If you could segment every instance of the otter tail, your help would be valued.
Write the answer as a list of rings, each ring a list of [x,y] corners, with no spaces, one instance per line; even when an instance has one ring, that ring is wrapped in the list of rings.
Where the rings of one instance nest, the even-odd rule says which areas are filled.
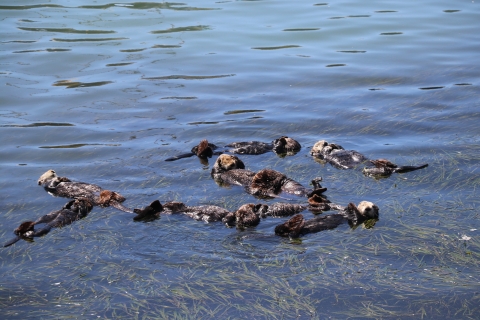
[[[424,165],[416,166],[400,166],[394,169],[394,172],[400,173],[404,173],[413,171],[421,169],[428,167],[428,164],[422,164]]]
[[[10,240],[3,245],[3,247],[7,247],[12,245],[19,241],[19,240],[23,238],[20,236],[18,236]]]
[[[165,161],[174,161],[184,158],[186,158],[196,155],[195,153],[191,152],[183,154],[182,154],[165,159]]]

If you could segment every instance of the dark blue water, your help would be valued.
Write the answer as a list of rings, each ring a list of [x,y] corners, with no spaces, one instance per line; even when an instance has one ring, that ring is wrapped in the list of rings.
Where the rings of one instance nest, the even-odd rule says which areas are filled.
[[[203,138],[221,146],[234,141],[271,141],[285,134],[299,140],[303,149],[294,156],[281,158],[272,153],[240,157],[250,170],[273,168],[306,185],[313,178],[322,175],[329,199],[339,204],[369,200],[380,207],[380,218],[373,228],[342,226],[294,241],[274,236],[273,228],[286,219],[264,219],[258,227],[241,231],[226,228],[220,223],[204,224],[182,215],[164,216],[150,223],[135,223],[130,215],[111,208],[95,208],[88,217],[29,243],[22,241],[0,252],[0,314],[5,318],[265,318],[427,318],[474,319],[478,316],[479,260],[480,256],[478,199],[480,150],[479,145],[479,8],[477,2],[408,2],[223,1],[110,3],[106,1],[3,1],[0,5],[0,76],[2,89],[0,109],[0,182],[1,242],[8,241],[19,224],[60,208],[67,200],[52,197],[36,184],[39,176],[49,168],[74,180],[90,182],[123,194],[129,207],[142,207],[154,200],[180,200],[190,205],[215,204],[235,211],[241,204],[260,201],[236,188],[220,188],[209,176],[214,157],[207,166],[194,157],[167,163],[163,159],[189,150]],[[370,158],[385,158],[403,165],[429,163],[429,168],[378,180],[363,176],[360,170],[339,170],[314,160],[308,153],[317,140],[327,140],[361,152]]]

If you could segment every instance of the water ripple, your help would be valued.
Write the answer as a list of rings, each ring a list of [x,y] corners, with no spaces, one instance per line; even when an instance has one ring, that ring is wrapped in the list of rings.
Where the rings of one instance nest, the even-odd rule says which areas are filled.
[[[121,63],[117,63],[107,64],[106,66],[110,67],[115,66],[124,66],[129,65],[134,63],[132,62],[125,62]]]
[[[26,53],[43,52],[62,52],[71,51],[71,49],[53,48],[46,48],[48,49],[29,50],[15,51],[12,53]]]
[[[345,53],[365,53],[368,51],[358,50],[341,50],[336,52]]]
[[[221,75],[201,76],[180,75],[174,75],[155,77],[145,77],[141,79],[148,80],[176,80],[180,79],[185,80],[196,80],[211,79],[218,78],[231,77],[236,75],[234,74],[230,74],[226,75]]]
[[[155,45],[150,48],[181,48],[181,46],[179,45]]]
[[[74,39],[54,38],[53,37],[52,41],[63,42],[91,42],[110,41],[123,40],[127,40],[128,38],[123,37],[119,37],[117,38],[88,38]]]
[[[164,97],[160,99],[165,100],[171,99],[174,100],[192,100],[197,99],[199,98],[192,96],[193,97],[184,96],[186,97],[176,96],[171,96],[167,97]]]
[[[173,33],[177,32],[194,31],[199,31],[208,30],[211,28],[208,26],[203,25],[199,25],[197,26],[177,27],[173,27],[168,29],[162,30],[151,31],[152,34],[156,34]]]
[[[267,110],[254,109],[252,110],[233,110],[224,112],[224,115],[238,114],[245,113],[260,112],[264,112]]]
[[[64,6],[52,4],[42,4],[38,5],[34,5],[18,6],[0,6],[0,10],[27,10],[37,8],[65,8]]]
[[[0,125],[0,127],[16,127],[20,128],[37,127],[50,127],[69,126],[75,126],[74,124],[66,123],[45,122],[44,122],[37,122],[39,123],[34,123],[22,125],[15,124],[11,125]]]
[[[430,87],[424,87],[418,88],[421,90],[435,90],[442,89],[445,87],[443,86],[434,86]]]
[[[41,146],[38,148],[47,149],[55,149],[74,148],[79,148],[87,146],[121,146],[121,144],[95,144],[97,143],[91,144],[86,143],[84,144],[74,144],[66,145],[48,146]]]
[[[381,35],[400,35],[404,33],[402,32],[386,32],[384,33],[379,34]]]
[[[116,31],[110,30],[79,30],[71,28],[38,28],[22,27],[18,27],[18,29],[26,31],[45,32],[67,33],[76,34],[107,34],[116,33]]]
[[[184,6],[184,3],[166,2],[136,2],[132,3],[113,3],[101,5],[90,5],[80,6],[77,8],[92,9],[98,9],[102,10],[107,9],[113,7],[120,7],[130,9],[142,10],[157,9],[164,9],[182,11],[188,11],[211,10],[219,10],[219,8],[210,8],[190,7]]]
[[[87,87],[103,86],[104,85],[109,84],[114,82],[112,81],[108,81],[88,82],[76,82],[68,80],[61,80],[54,83],[53,86],[64,86],[67,88]]]
[[[300,31],[313,31],[320,30],[320,28],[293,28],[291,29],[285,29],[282,31],[291,31],[295,32]]]
[[[259,50],[273,50],[284,49],[293,48],[302,47],[298,45],[283,45],[285,46],[281,46],[265,47],[252,47],[252,49]]]

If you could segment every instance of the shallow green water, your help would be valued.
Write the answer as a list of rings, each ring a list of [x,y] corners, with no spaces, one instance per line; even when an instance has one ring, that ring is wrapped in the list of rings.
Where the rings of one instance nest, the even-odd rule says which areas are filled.
[[[204,138],[221,146],[233,141],[269,141],[286,134],[302,143],[301,153],[281,159],[272,153],[256,156],[240,156],[250,170],[273,168],[306,185],[314,177],[322,175],[329,199],[340,204],[369,200],[380,206],[380,219],[372,229],[341,227],[292,241],[274,236],[273,228],[283,219],[264,219],[258,227],[242,231],[226,228],[220,223],[205,224],[181,215],[166,216],[149,223],[134,223],[130,215],[108,208],[95,208],[87,218],[28,243],[22,241],[0,252],[0,316],[10,319],[41,318],[242,318],[425,319],[477,319],[479,312],[480,223],[478,205],[480,147],[479,142],[479,8],[477,2],[422,1],[321,2],[309,1],[197,1],[192,3],[79,1],[3,1],[0,5],[0,75],[2,91],[0,98],[0,187],[1,241],[6,242],[19,224],[60,208],[67,200],[51,197],[35,184],[41,174],[51,168],[72,179],[94,183],[126,195],[128,207],[141,207],[153,201],[181,200],[191,205],[211,203],[234,210],[244,203],[259,202],[238,188],[221,188],[210,178],[210,169],[195,158],[165,163],[164,158],[187,151]],[[309,148],[322,139],[359,151],[371,158],[387,158],[399,164],[429,163],[429,168],[380,180],[365,177],[359,170],[341,171],[310,158]]]

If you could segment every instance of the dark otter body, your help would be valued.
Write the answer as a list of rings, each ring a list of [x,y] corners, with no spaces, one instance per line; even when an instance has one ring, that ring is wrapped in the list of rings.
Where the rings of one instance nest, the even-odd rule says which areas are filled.
[[[376,160],[370,160],[370,162],[374,166],[368,166],[363,169],[363,172],[365,175],[377,177],[377,176],[382,177],[387,177],[394,173],[404,173],[421,169],[428,167],[428,164],[417,166],[399,166],[385,159],[380,159]]]
[[[260,222],[260,211],[264,208],[262,204],[244,204],[236,211],[232,213],[227,214],[221,221],[228,227],[232,227],[236,226],[239,229],[243,229],[249,227],[257,226]]]
[[[366,175],[373,176],[382,176],[387,177],[394,173],[403,173],[421,169],[427,167],[428,164],[417,166],[398,166],[385,159],[374,160],[370,160],[362,154],[354,150],[345,150],[342,146],[335,144],[330,144],[324,140],[321,140],[314,145],[310,153],[313,156],[329,163],[337,169],[350,169],[355,168],[361,164],[369,161],[373,165],[368,165],[362,170]]]
[[[104,207],[112,206],[122,211],[133,213],[133,210],[126,207],[120,204],[126,200],[123,196],[116,192],[103,189],[98,185],[81,182],[74,182],[65,177],[59,177],[54,170],[48,170],[38,179],[38,185],[42,185],[47,192],[53,196],[69,198],[81,198],[79,197],[87,198],[91,201],[93,205]]]
[[[201,159],[206,160],[207,158],[211,158],[215,153],[214,150],[218,148],[216,145],[210,143],[205,139],[204,139],[196,146],[191,149],[191,152],[179,155],[165,159],[165,161],[173,161],[178,160],[184,158],[190,157],[195,155]],[[221,152],[217,153],[221,155]]]
[[[163,207],[159,201],[160,200],[155,200],[149,205],[142,209],[134,209],[134,213],[137,215],[132,219],[135,221],[150,221],[154,220],[159,217],[160,213],[163,211]]]
[[[300,143],[293,139],[285,136],[283,136],[269,143],[257,141],[241,142],[234,142],[226,145],[222,151],[213,151],[219,148],[215,145],[210,143],[206,140],[202,140],[198,145],[192,148],[191,152],[179,155],[165,159],[165,161],[173,161],[193,156],[195,155],[201,159],[205,160],[215,154],[220,154],[224,152],[228,152],[236,154],[242,154],[257,155],[266,153],[272,151],[280,156],[293,155],[300,151],[301,147]]]
[[[41,217],[34,222],[32,221],[23,222],[14,232],[17,236],[17,237],[11,240],[3,246],[6,247],[11,245],[22,239],[28,240],[48,234],[52,228],[59,228],[70,224],[87,216],[92,209],[93,205],[88,198],[78,198],[68,202],[61,210],[53,211]],[[46,224],[41,230],[35,230],[34,227],[39,224]]]
[[[312,181],[314,189],[305,188],[303,185],[289,178],[277,171],[269,169],[265,169],[261,170],[256,173],[250,170],[246,170],[243,162],[235,156],[222,154],[217,159],[212,169],[211,174],[215,181],[220,185],[228,185],[232,184],[236,185],[243,186],[247,192],[260,198],[273,197],[277,197],[280,192],[285,192],[299,196],[310,196],[314,194],[320,194],[328,190],[320,186],[319,182],[322,178],[317,178]]]
[[[212,205],[191,206],[187,206],[181,202],[168,202],[164,204],[164,208],[166,209],[165,213],[174,213],[181,212],[194,219],[200,221],[204,221],[208,223],[213,222],[220,221],[231,212],[221,207]]]
[[[302,214],[298,214],[294,216],[286,222],[275,227],[275,234],[282,236],[287,236],[294,238],[310,233],[314,233],[330,229],[333,229],[344,223],[349,223],[352,225],[357,225],[368,219],[378,219],[378,207],[370,202],[362,201],[357,208],[352,202],[343,210],[338,213],[334,214],[318,216],[309,220],[305,220]]]

